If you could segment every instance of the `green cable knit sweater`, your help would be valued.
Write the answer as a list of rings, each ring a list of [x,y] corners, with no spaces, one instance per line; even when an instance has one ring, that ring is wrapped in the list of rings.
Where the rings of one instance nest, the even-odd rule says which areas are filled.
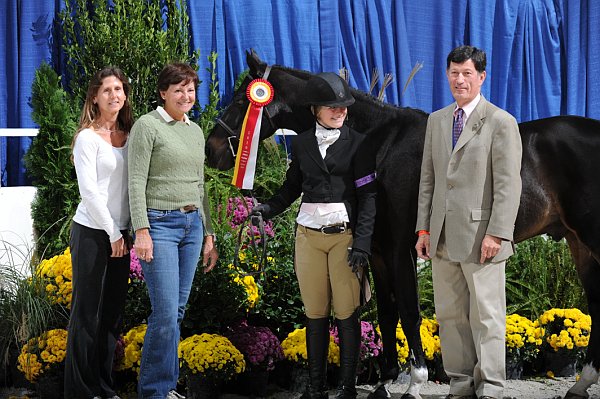
[[[134,229],[149,228],[149,222],[147,216],[147,208],[163,210],[175,210],[187,205],[194,205],[199,208],[204,226],[204,235],[214,235],[213,231],[206,192],[204,186],[205,141],[201,128],[192,121],[189,125],[181,121],[166,121],[155,109],[138,119],[130,131],[128,167],[129,171],[129,194],[132,224]]]

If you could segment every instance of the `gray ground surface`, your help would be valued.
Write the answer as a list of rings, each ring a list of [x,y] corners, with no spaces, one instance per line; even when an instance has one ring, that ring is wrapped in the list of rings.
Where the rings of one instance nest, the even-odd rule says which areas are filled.
[[[549,379],[547,378],[521,380],[508,380],[505,392],[505,398],[532,399],[549,399],[562,398],[575,381],[575,377]],[[448,393],[449,386],[445,384],[438,384],[434,382],[428,382],[423,388],[421,392],[423,399],[443,399]],[[4,399],[11,398],[22,398],[26,396],[30,399],[36,398],[33,393],[22,390],[14,389],[0,389],[0,398]],[[269,389],[268,398],[275,399],[294,399],[299,398],[300,393],[279,390],[274,386]],[[407,384],[395,383],[389,388],[392,393],[392,398],[400,398],[407,388]],[[590,399],[600,399],[600,385],[595,384],[589,389]],[[359,394],[358,398],[363,399],[367,397],[372,387],[367,385],[363,385],[359,387]],[[244,396],[227,394],[222,396],[223,399],[237,399],[244,398]],[[330,395],[334,395],[335,391],[330,391]]]

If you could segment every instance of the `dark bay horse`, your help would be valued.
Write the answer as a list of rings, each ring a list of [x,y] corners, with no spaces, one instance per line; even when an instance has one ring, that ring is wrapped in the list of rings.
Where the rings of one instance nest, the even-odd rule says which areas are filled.
[[[421,344],[419,328],[421,320],[417,288],[415,241],[415,228],[419,178],[427,116],[423,111],[384,104],[366,93],[352,90],[356,101],[349,109],[348,125],[358,131],[365,133],[377,148],[378,204],[372,268],[377,299],[378,316],[384,347],[384,359],[379,383],[370,397],[381,397],[385,392],[385,384],[398,376],[395,328],[400,318],[411,352],[411,383],[403,398],[420,398],[419,390],[427,378],[427,370]],[[600,170],[600,121],[576,116],[559,116],[519,124],[523,144],[522,177],[523,187],[520,206],[515,228],[515,242],[545,233],[555,239],[566,238],[586,293],[591,321],[600,320],[600,181],[596,175]],[[261,139],[269,137],[280,127],[302,132],[313,126],[314,120],[301,98],[302,88],[311,74],[304,71],[273,65],[268,78],[274,89],[274,98],[263,113]],[[267,66],[252,52],[247,54],[249,76],[239,88],[208,138],[206,148],[209,166],[225,170],[233,167],[238,136],[248,104],[246,88],[251,79],[262,77]],[[600,362],[600,329],[592,329],[581,379],[567,392],[565,398],[587,398],[587,387],[598,381]]]

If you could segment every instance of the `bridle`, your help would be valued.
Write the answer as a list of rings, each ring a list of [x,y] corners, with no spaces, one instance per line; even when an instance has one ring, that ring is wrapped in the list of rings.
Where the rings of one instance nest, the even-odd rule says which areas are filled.
[[[233,157],[235,158],[237,153],[237,148],[238,147],[234,146],[233,139],[238,140],[238,137],[231,127],[226,124],[221,118],[222,117],[217,117],[215,121],[217,125],[221,126],[225,130],[228,135],[227,139],[230,151]],[[277,127],[274,122],[272,117],[268,109],[268,106],[265,106],[263,110],[263,117],[267,116],[266,117],[273,130],[276,131]],[[267,80],[271,70],[271,66],[268,65],[265,69],[265,71],[263,74],[262,79]],[[252,80],[255,79],[250,75],[247,76]]]

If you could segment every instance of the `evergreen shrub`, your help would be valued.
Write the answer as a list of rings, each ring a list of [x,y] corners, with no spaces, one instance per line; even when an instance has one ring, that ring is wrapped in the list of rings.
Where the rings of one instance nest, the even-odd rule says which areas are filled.
[[[74,108],[70,96],[63,88],[59,77],[49,65],[44,63],[36,72],[32,87],[32,95],[30,103],[32,110],[32,119],[39,127],[39,133],[34,139],[24,159],[27,170],[37,190],[36,195],[32,203],[32,218],[37,237],[36,244],[37,253],[40,258],[57,255],[68,246],[71,218],[80,199],[72,162],[70,145],[77,126],[79,111]]]

